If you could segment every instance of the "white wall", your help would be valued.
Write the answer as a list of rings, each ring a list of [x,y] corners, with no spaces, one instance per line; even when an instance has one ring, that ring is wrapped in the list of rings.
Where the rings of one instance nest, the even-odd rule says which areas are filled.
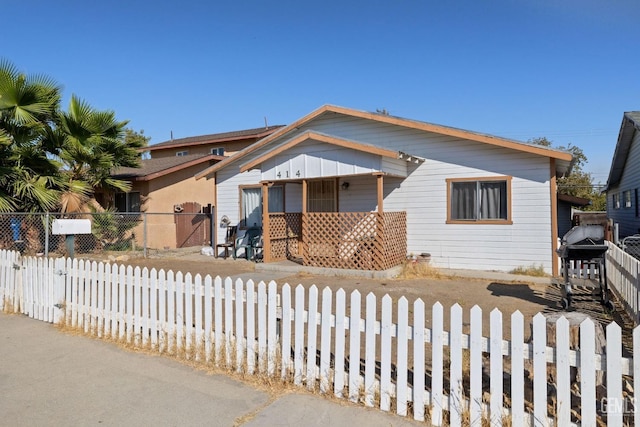
[[[232,165],[217,172],[216,178],[217,188],[217,201],[216,216],[217,242],[224,242],[226,232],[226,228],[220,227],[220,220],[224,214],[231,220],[230,225],[238,225],[240,220],[240,211],[239,188],[240,185],[258,184],[260,180],[260,171],[256,170],[242,173],[235,173],[238,170],[237,165]],[[245,232],[239,230],[239,236]]]

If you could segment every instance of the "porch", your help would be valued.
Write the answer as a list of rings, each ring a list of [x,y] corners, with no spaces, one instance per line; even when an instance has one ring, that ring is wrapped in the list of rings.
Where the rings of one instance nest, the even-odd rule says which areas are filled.
[[[305,266],[329,268],[382,271],[401,264],[406,259],[406,212],[317,212],[295,213],[269,213],[268,218],[264,223],[264,262],[272,262],[286,260],[293,260]]]
[[[239,167],[242,174],[259,168],[261,177],[260,203],[256,189],[243,189],[241,223],[248,224],[261,223],[263,234],[263,259],[265,263],[286,260],[292,260],[309,267],[378,271],[387,270],[403,263],[407,253],[407,227],[406,212],[384,211],[384,199],[424,160],[399,151],[312,131],[305,131],[256,156]],[[248,191],[254,192],[250,199]]]

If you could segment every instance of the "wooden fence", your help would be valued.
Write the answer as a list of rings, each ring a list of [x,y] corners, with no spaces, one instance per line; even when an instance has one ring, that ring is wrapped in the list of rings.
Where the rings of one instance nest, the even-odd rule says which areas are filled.
[[[403,296],[395,304],[388,295],[379,300],[372,293],[363,298],[357,290],[347,296],[343,290],[294,287],[227,279],[144,269],[67,259],[23,258],[11,251],[0,251],[0,301],[5,311],[16,311],[44,321],[67,324],[93,335],[127,342],[138,346],[244,372],[291,380],[297,385],[419,420],[428,420],[434,425],[503,425],[573,425],[594,426],[601,422],[614,427],[630,423],[640,424],[633,390],[639,387],[640,365],[622,356],[621,328],[614,322],[606,326],[606,345],[602,354],[595,346],[595,323],[588,318],[579,327],[579,348],[571,348],[569,321],[561,316],[555,325],[554,345],[548,345],[547,319],[539,313],[527,327],[520,311],[511,314],[507,341],[502,313],[496,309],[489,313],[489,337],[483,335],[484,314],[477,305],[467,315],[456,303],[445,317],[445,308],[438,302],[428,309],[420,298],[411,303]],[[640,352],[640,327],[633,330],[633,354]],[[532,339],[524,340],[529,327]]]
[[[607,281],[609,288],[616,296],[631,319],[633,319],[636,325],[640,324],[640,261],[620,248],[612,242],[606,240],[605,242],[609,248],[605,256],[607,273]],[[593,280],[598,280],[600,272],[593,263],[577,260],[569,260],[568,274],[570,279]],[[559,258],[560,266],[563,261]],[[564,274],[561,268],[561,274]]]
[[[608,282],[626,311],[634,321],[637,326],[640,322],[640,261],[611,242],[607,241],[609,248],[606,255],[607,263],[607,270]]]

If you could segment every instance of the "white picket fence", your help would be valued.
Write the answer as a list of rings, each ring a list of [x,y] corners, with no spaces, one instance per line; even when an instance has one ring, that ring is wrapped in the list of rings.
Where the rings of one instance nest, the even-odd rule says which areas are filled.
[[[606,354],[599,354],[595,347],[595,325],[589,318],[580,325],[580,349],[571,349],[569,323],[563,316],[556,322],[556,346],[547,346],[547,320],[541,313],[535,316],[530,327],[518,310],[511,315],[510,341],[504,339],[503,313],[496,309],[489,314],[489,337],[483,336],[483,312],[477,305],[470,310],[466,332],[462,307],[456,304],[448,311],[449,328],[445,329],[445,310],[439,302],[431,306],[431,327],[426,328],[428,310],[420,298],[411,304],[403,297],[397,301],[397,310],[390,296],[382,297],[380,311],[377,296],[370,294],[363,298],[357,290],[347,296],[343,290],[295,287],[236,280],[136,268],[67,259],[21,258],[14,252],[0,251],[0,295],[4,310],[18,311],[40,320],[57,323],[62,322],[91,334],[252,374],[260,374],[290,380],[297,385],[419,420],[428,420],[434,425],[483,425],[483,420],[497,427],[507,420],[512,425],[595,426],[598,420],[612,427],[640,421],[629,386],[637,390],[640,366],[622,355],[621,329],[615,322],[606,326]],[[640,327],[633,331],[634,354],[640,350]],[[606,391],[598,387],[598,371],[604,372]],[[525,342],[525,327],[532,330],[532,339]],[[574,383],[575,372],[579,372],[579,381]]]
[[[626,311],[634,320],[636,324],[640,324],[640,261],[624,251],[619,247],[612,243],[607,241],[609,248],[606,255],[607,263],[607,272],[608,282]]]

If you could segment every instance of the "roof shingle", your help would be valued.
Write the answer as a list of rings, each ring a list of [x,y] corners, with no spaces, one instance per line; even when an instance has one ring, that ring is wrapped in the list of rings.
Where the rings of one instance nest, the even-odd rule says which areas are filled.
[[[151,176],[156,174],[160,176],[170,172],[171,170],[180,169],[197,164],[214,160],[220,161],[225,157],[208,154],[192,154],[192,155],[168,157],[162,158],[141,160],[141,168],[124,167],[116,169],[111,176],[118,179],[148,180]]]
[[[144,151],[151,151],[170,148],[189,146],[217,143],[233,140],[247,139],[252,138],[261,138],[270,134],[284,125],[274,125],[265,127],[220,133],[196,136],[170,140],[162,142],[145,147]]]

